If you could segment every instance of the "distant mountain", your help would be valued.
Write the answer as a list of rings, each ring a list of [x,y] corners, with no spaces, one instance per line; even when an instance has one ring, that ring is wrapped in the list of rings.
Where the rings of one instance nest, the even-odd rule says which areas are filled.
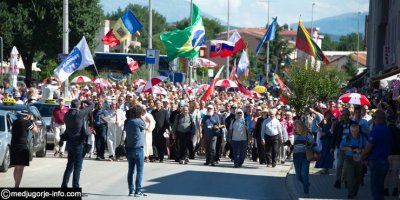
[[[341,15],[325,18],[320,19],[314,21],[313,26],[316,27],[320,28],[320,32],[326,34],[333,35],[332,39],[338,39],[338,36],[346,35],[353,32],[357,32],[357,13],[347,13]],[[368,12],[364,12],[360,14],[359,19],[359,28],[360,34],[364,35],[365,25],[365,16],[368,15]],[[311,27],[311,23],[312,22],[309,21],[305,22],[301,22],[307,27]],[[293,29],[297,29],[297,24],[292,24]]]

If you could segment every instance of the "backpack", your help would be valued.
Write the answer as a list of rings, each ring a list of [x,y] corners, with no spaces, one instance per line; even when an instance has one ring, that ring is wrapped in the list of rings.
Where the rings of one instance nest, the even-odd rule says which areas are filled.
[[[190,130],[191,134],[194,134],[195,132],[195,127],[193,118],[191,114],[189,114],[190,122]],[[176,116],[175,120],[179,120],[177,122],[177,124],[179,124],[181,119],[183,118],[181,117],[185,117],[180,113]]]

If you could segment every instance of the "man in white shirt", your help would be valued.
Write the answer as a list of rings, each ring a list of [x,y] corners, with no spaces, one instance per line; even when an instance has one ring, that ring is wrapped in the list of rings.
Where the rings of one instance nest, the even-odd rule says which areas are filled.
[[[52,80],[53,79],[49,78],[46,80],[46,84],[45,84],[41,87],[42,95],[42,101],[44,101],[48,99],[53,99],[54,94],[56,93],[56,95],[59,94],[60,83],[58,83],[58,86],[52,85]]]
[[[276,162],[278,155],[279,150],[279,146],[282,142],[282,136],[283,134],[282,127],[279,121],[276,117],[276,109],[271,109],[269,112],[269,118],[265,119],[262,126],[261,133],[262,144],[265,145],[266,152],[267,158],[267,166],[271,166],[274,167],[276,166]]]

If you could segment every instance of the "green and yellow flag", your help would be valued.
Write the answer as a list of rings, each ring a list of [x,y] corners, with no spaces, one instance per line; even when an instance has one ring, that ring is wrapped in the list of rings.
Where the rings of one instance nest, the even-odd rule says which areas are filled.
[[[330,64],[328,59],[324,54],[323,52],[311,37],[307,30],[299,20],[298,27],[296,41],[296,48],[299,49],[312,56],[316,59],[322,61],[326,64]]]
[[[161,41],[165,44],[167,52],[168,58],[170,61],[178,57],[189,58],[193,58],[198,56],[198,52],[200,48],[205,42],[205,30],[200,12],[197,6],[193,4],[192,22],[191,26],[187,27],[182,30],[177,30],[169,32],[166,32],[160,35]]]

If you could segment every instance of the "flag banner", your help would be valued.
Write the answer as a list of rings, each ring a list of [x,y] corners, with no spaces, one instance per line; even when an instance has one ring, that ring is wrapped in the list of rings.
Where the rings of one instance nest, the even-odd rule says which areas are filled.
[[[160,76],[156,77],[150,79],[152,80],[147,81],[145,85],[140,92],[142,93],[147,92],[151,92],[153,88],[153,87],[157,85],[163,81],[164,81],[169,78],[165,76]]]
[[[240,79],[238,78],[236,78],[237,83],[238,87],[238,90],[245,95],[249,97],[253,97],[252,96],[251,90],[250,92],[247,88],[246,90],[246,87],[242,85]]]
[[[212,82],[206,91],[201,97],[201,101],[205,101],[214,93],[215,89],[215,85],[218,80],[220,75],[222,72],[224,68],[224,66],[222,66],[217,73]]]
[[[212,57],[218,57],[216,56],[225,57],[231,56],[233,55],[234,45],[235,44],[230,41],[218,40],[211,40],[210,43],[210,52],[209,56]]]
[[[193,4],[192,22],[191,26],[184,28],[186,29],[162,33],[160,36],[161,41],[163,42],[166,47],[167,55],[169,60],[171,61],[178,57],[188,58],[192,58],[197,57],[201,46],[205,43],[205,29],[203,25],[203,21],[199,10],[197,6]]]
[[[240,51],[246,49],[246,45],[243,38],[240,35],[236,30],[229,38],[228,41],[232,42],[234,45],[233,54],[235,54],[235,53]]]
[[[136,72],[139,68],[139,63],[132,58],[127,56],[127,63],[130,70],[130,73],[132,73]]]
[[[299,21],[298,26],[296,41],[296,48],[310,55],[316,59],[317,60],[323,61],[325,64],[329,64],[329,60],[328,59],[324,54],[323,52],[317,44],[310,36],[310,35],[306,29],[301,22],[302,21]]]
[[[248,69],[248,67],[250,63],[248,57],[248,56],[245,50],[243,50],[243,51],[240,58],[237,68],[237,75],[239,76],[246,72]]]
[[[87,43],[85,37],[83,37],[80,42],[76,45],[66,58],[63,61],[54,71],[55,75],[59,78],[61,82],[63,82],[72,74],[76,71],[78,70],[82,70],[87,67],[94,64],[94,61],[91,53]]]
[[[133,13],[133,12],[129,10],[125,12],[125,14],[119,19],[118,19],[114,26],[102,39],[103,43],[112,47],[119,45],[121,43],[143,28],[143,26]]]
[[[261,48],[266,41],[271,41],[275,39],[275,35],[277,22],[277,17],[273,20],[272,24],[268,27],[268,29],[265,34],[263,38],[264,39],[260,41],[256,49],[256,56],[258,55],[261,49]]]

